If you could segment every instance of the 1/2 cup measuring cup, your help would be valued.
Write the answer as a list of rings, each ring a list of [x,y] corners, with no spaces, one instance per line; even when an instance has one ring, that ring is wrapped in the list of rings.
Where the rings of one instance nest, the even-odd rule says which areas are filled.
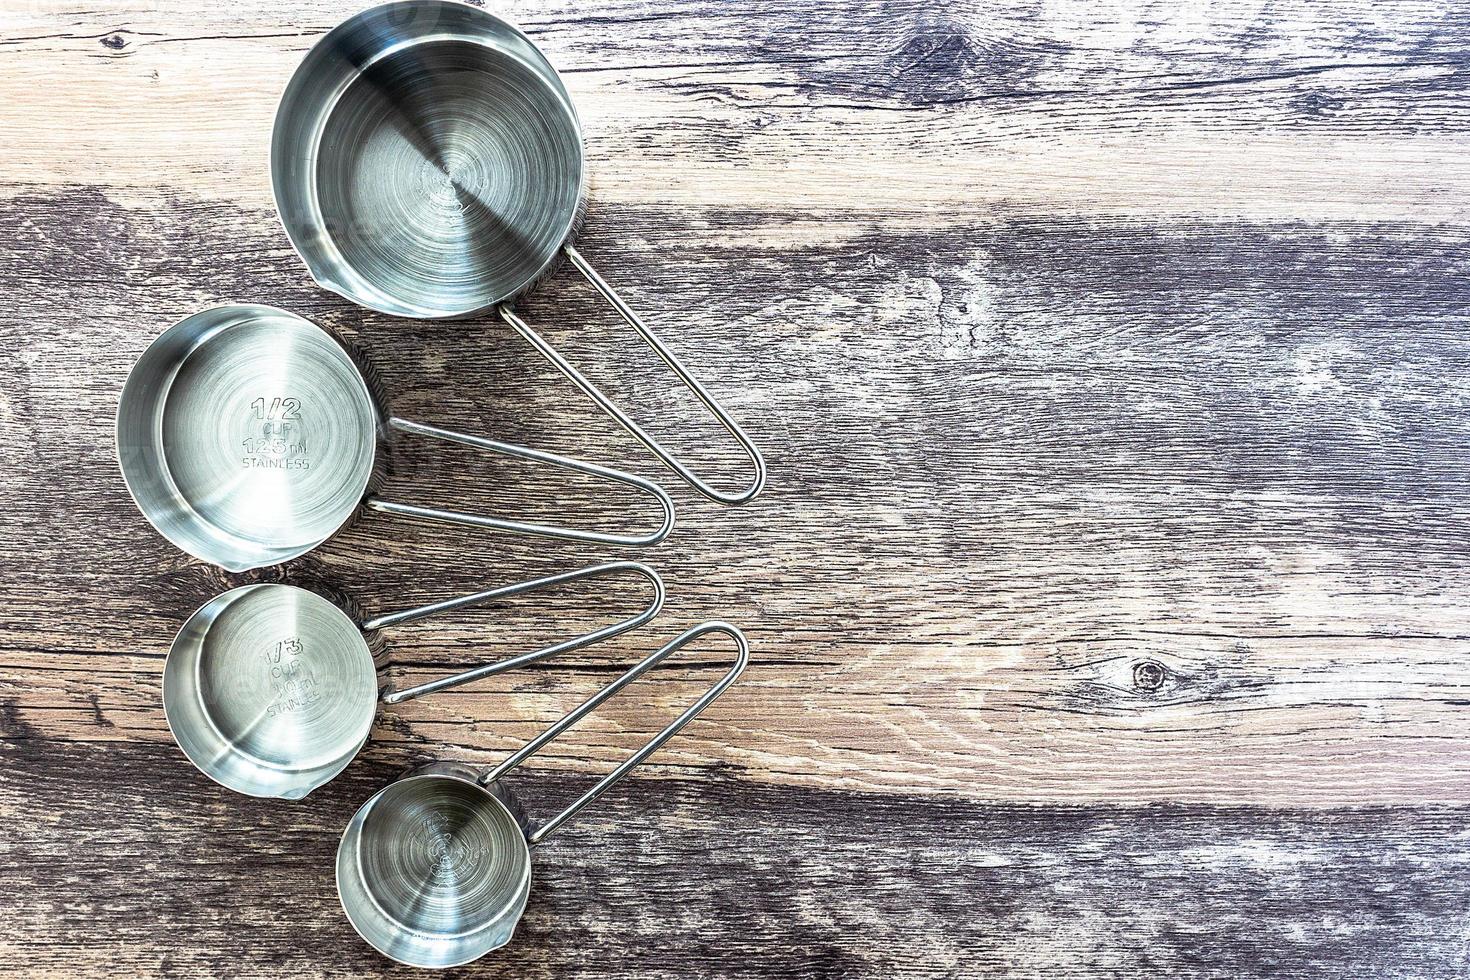
[[[531,850],[656,751],[734,683],[749,661],[748,645],[741,631],[727,623],[707,622],[689,630],[630,669],[489,772],[479,773],[462,764],[438,763],[415,771],[379,791],[357,811],[344,833],[337,854],[337,881],[342,905],[355,930],[376,949],[399,962],[418,967],[447,967],[465,964],[509,942],[527,902],[531,885]],[[730,636],[738,646],[735,662],[721,679],[659,734],[557,815],[534,827],[501,778],[623,688],[688,643],[714,631]]]
[[[175,639],[165,660],[163,684],[164,712],[173,736],[190,761],[210,778],[235,791],[255,797],[300,798],[339,774],[366,743],[380,702],[394,704],[477,680],[616,636],[649,622],[661,609],[666,595],[663,582],[654,570],[638,562],[618,561],[493,589],[359,622],[316,592],[278,583],[249,585],[229,590],[204,605],[189,618]],[[551,646],[398,691],[379,689],[373,652],[364,633],[445,612],[579,580],[628,572],[644,579],[653,587],[650,603],[637,615]]]
[[[149,522],[183,551],[235,573],[291,560],[320,545],[350,521],[362,505],[382,512],[554,538],[619,545],[647,545],[663,540],[673,526],[673,502],[660,487],[637,476],[557,455],[413,422],[388,414],[365,372],[333,334],[296,314],[263,305],[225,305],[197,313],[167,328],[145,351],[131,370],[120,397],[117,424],[118,459],[130,493]],[[547,464],[631,486],[655,498],[663,512],[661,525],[647,534],[624,535],[510,520],[392,502],[374,492],[383,470],[382,442],[393,433],[414,434]]]
[[[317,283],[361,305],[392,315],[423,318],[463,318],[492,310],[678,476],[710,499],[733,504],[751,500],[765,484],[765,463],[751,439],[573,246],[585,211],[587,188],[581,123],[561,78],[541,51],[519,29],[481,9],[449,0],[405,0],[367,9],[335,27],[308,52],[285,89],[276,114],[271,147],[271,176],[276,205],[289,238]],[[697,475],[607,397],[514,312],[514,303],[564,260],[568,260],[655,352],[735,439],[754,467],[753,479],[740,491],[719,491]]]

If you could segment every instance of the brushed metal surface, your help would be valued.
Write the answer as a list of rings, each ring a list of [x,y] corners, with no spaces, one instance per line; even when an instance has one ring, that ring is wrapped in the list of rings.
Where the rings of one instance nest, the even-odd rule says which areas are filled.
[[[235,572],[288,560],[324,541],[353,515],[374,473],[379,415],[366,383],[346,351],[325,331],[290,313],[265,306],[241,305],[207,309],[168,328],[142,355],[129,376],[120,399],[117,427],[119,461],[127,486],[143,513],[163,535],[187,552]]]
[[[527,902],[531,880],[531,850],[637,767],[731,687],[749,663],[749,646],[740,629],[714,620],[691,628],[643,659],[488,772],[478,773],[461,763],[441,762],[416,770],[374,794],[350,820],[337,850],[337,882],[344,911],[359,934],[372,946],[393,959],[417,967],[449,967],[471,962],[509,941]],[[691,642],[714,632],[732,638],[737,649],[733,664],[709,689],[643,746],[557,814],[533,827],[503,778],[620,691]]]
[[[339,895],[354,927],[372,946],[397,961],[424,967],[447,967],[469,962],[509,941],[530,894],[531,856],[523,826],[493,787],[480,786],[474,774],[451,764],[424,768],[387,786],[363,805],[349,822],[338,850],[336,871]]]
[[[279,583],[251,585],[231,590],[206,603],[189,618],[173,642],[164,665],[164,708],[170,730],[190,761],[216,782],[246,795],[298,799],[339,774],[366,742],[380,700],[394,705],[532,664],[621,635],[650,622],[661,610],[667,595],[663,581],[653,569],[639,562],[613,561],[379,615],[359,624],[328,600],[312,592]],[[652,590],[648,603],[639,613],[530,652],[513,655],[401,690],[378,686],[373,656],[363,633],[578,581],[626,574],[643,579]]]
[[[281,221],[318,283],[380,312],[417,317],[455,317],[483,311],[522,292],[559,259],[561,246],[573,236],[583,198],[583,155],[579,121],[558,75],[535,46],[510,24],[465,4],[424,0],[372,8],[339,25],[312,48],[289,83],[278,109],[272,140],[272,181]]]
[[[165,714],[171,731],[188,758],[203,772],[230,789],[252,796],[300,798],[344,769],[366,741],[376,712],[378,689],[372,654],[357,624],[326,598],[296,587],[277,583],[243,586],[218,596],[191,616],[176,638],[165,661],[163,685]]]
[[[734,505],[753,499],[765,485],[765,461],[752,441],[709,392],[572,245],[585,210],[586,178],[580,122],[562,80],[538,48],[516,28],[484,10],[448,0],[407,0],[365,10],[343,22],[312,47],[288,83],[275,115],[271,151],[272,185],[279,215],[290,239],[317,283],[363,306],[390,314],[424,318],[470,317],[497,308],[501,319],[690,486],[714,501]],[[743,489],[720,490],[701,477],[618,407],[513,311],[512,302],[553,269],[565,257],[656,353],[731,435],[752,463],[753,475]]]
[[[117,457],[130,492],[144,515],[162,534],[188,553],[235,572],[291,560],[319,545],[354,517],[359,504],[402,516],[559,539],[629,546],[653,545],[667,536],[674,524],[673,502],[664,490],[647,479],[576,459],[388,416],[360,368],[328,331],[294,314],[263,305],[234,305],[205,310],[173,325],[154,341],[134,365],[120,397],[117,426]],[[637,533],[601,532],[396,502],[367,492],[374,480],[379,436],[394,433],[415,435],[554,466],[634,488],[657,501],[663,518],[652,531]]]

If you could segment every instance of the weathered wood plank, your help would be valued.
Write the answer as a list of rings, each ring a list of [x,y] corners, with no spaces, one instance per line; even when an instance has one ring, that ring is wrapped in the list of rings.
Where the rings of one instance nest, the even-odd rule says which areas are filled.
[[[659,764],[678,768],[717,759],[770,782],[1030,800],[1197,800],[1326,804],[1470,799],[1470,763],[1453,747],[1466,736],[1466,488],[1467,262],[1463,229],[1397,223],[1269,224],[1058,220],[1018,214],[918,235],[875,231],[819,247],[782,239],[783,215],[656,211],[593,215],[585,246],[684,349],[768,449],[774,475],[768,495],[745,510],[714,509],[684,492],[676,537],[650,554],[674,590],[666,622],[646,638],[629,637],[575,672],[510,677],[385,716],[383,742],[501,751],[588,692],[612,663],[698,619],[723,616],[750,628],[758,660],[741,692]],[[0,549],[26,558],[9,571],[0,689],[13,717],[49,739],[167,741],[156,692],[166,641],[191,609],[232,581],[182,558],[134,513],[112,463],[110,411],[130,360],[161,327],[188,310],[230,297],[283,304],[360,339],[386,376],[399,413],[656,472],[644,455],[493,325],[409,324],[361,312],[305,284],[269,215],[181,198],[142,212],[93,190],[21,199],[0,210],[0,229],[19,249],[0,275],[18,290],[0,382],[5,397],[2,487],[19,517],[0,530]],[[372,517],[340,536],[293,574],[379,609],[601,558],[604,553]],[[636,358],[585,291],[562,279],[528,301],[525,311],[663,431],[693,417],[645,358]],[[583,608],[576,593],[554,605],[557,627],[540,626],[525,606],[393,631],[397,660],[416,676],[485,658],[485,631],[512,650],[598,622],[618,605]],[[504,473],[503,500],[471,492],[478,504],[598,521],[597,495],[556,502],[545,477],[405,443],[389,488],[424,500],[453,499]],[[689,696],[685,684],[660,685],[567,742],[563,765],[605,764]],[[95,595],[95,604],[58,617],[59,595]]]
[[[1191,806],[1042,808],[769,788],[703,771],[696,781],[634,780],[538,850],[533,896],[516,940],[462,975],[568,978],[1041,977],[1457,977],[1470,968],[1464,864],[1470,857],[1464,809],[1359,809],[1307,812]],[[0,740],[0,889],[7,897],[0,923],[0,974],[37,978],[94,975],[303,977],[418,976],[407,968],[393,969],[352,933],[336,900],[331,866],[341,828],[357,805],[396,771],[371,756],[305,802],[295,805],[238,799],[213,786],[164,746],[67,746]],[[515,783],[543,811],[585,783],[537,773]]]
[[[523,25],[563,69],[585,121],[596,195],[605,204],[836,210],[908,225],[1010,204],[1080,213],[1194,214],[1219,216],[1463,220],[1470,179],[1465,128],[1468,19],[1457,5],[1410,3],[1171,5],[1053,3],[1019,10],[1001,4],[827,3],[816,18],[803,0],[763,5],[760,17],[724,4],[624,1],[592,15],[574,4],[491,4]],[[81,12],[68,0],[40,0],[0,13],[0,133],[8,152],[3,182],[13,192],[38,185],[107,184],[145,204],[166,187],[267,208],[266,151],[274,102],[310,41],[361,5],[343,0],[258,3],[202,13],[193,0],[128,0]]]
[[[1465,976],[1467,861],[1470,445],[1469,12],[1452,3],[1030,4],[777,0],[758,11],[714,2],[499,3],[563,68],[586,125],[594,194],[584,250],[676,346],[768,449],[771,489],[750,508],[719,510],[677,487],[681,525],[649,558],[670,581],[670,607],[654,629],[540,669],[385,711],[362,759],[305,804],[277,805],[233,797],[196,774],[169,740],[157,693],[166,641],[192,608],[233,582],[283,576],[374,611],[609,557],[603,551],[368,518],[295,567],[232,578],[180,556],[135,514],[112,461],[111,415],[121,378],[150,337],[187,312],[223,300],[266,301],[304,313],[369,349],[401,414],[659,474],[643,453],[493,323],[409,324],[356,310],[310,285],[273,217],[264,163],[274,98],[306,46],[359,3],[27,0],[0,10],[0,648],[0,976],[357,976],[385,972],[336,907],[329,859],[352,808],[407,765],[436,756],[493,761],[658,640],[711,616],[748,627],[757,657],[745,681],[592,815],[540,851],[536,891],[517,944],[466,975],[642,977]],[[734,481],[740,469],[657,368],[567,276],[527,301],[523,311],[661,433]],[[593,522],[639,520],[637,501],[408,441],[394,449],[388,490],[405,497]],[[521,603],[390,631],[390,677],[419,679],[597,624],[638,600],[571,591],[537,611]],[[520,785],[549,806],[625,755],[695,692],[709,670],[665,668],[564,739]]]

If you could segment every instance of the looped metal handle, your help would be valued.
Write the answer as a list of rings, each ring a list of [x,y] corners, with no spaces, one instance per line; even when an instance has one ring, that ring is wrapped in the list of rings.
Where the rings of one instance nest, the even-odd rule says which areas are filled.
[[[673,353],[655,335],[573,246],[567,244],[562,250],[574,266],[616,311],[639,335],[736,440],[754,466],[754,479],[744,490],[732,493],[716,490],[696,474],[618,407],[512,310],[504,305],[499,308],[500,316],[543,356],[617,422],[687,483],[706,497],[724,504],[741,504],[753,499],[765,485],[766,469],[762,455],[747,435]]]
[[[643,762],[727,690],[745,669],[749,660],[749,646],[742,632],[728,623],[712,621],[695,626],[644,659],[612,683],[584,702],[500,764],[480,778],[481,785],[487,785],[507,774],[617,693],[691,641],[712,632],[724,633],[735,641],[737,648],[736,659],[729,671],[693,704],[645,745],[594,785],[568,807],[526,836],[532,846],[542,841]]]
[[[399,691],[389,692],[382,696],[383,703],[396,704],[534,663],[561,653],[585,647],[635,629],[653,619],[662,608],[666,593],[663,581],[653,569],[641,563],[629,561],[617,561],[519,583],[377,617],[362,623],[364,631],[415,621],[439,613],[509,597],[578,580],[629,571],[646,579],[653,586],[653,597],[647,606],[635,616],[536,651],[523,654]]]
[[[364,504],[373,510],[440,522],[460,524],[565,540],[625,546],[651,545],[662,541],[672,529],[674,521],[673,503],[667,492],[651,481],[614,469],[539,450],[443,429],[394,417],[387,420],[388,427],[402,432],[456,443],[487,451],[543,463],[587,474],[630,486],[655,497],[664,512],[659,529],[644,535],[623,535],[477,515],[392,502],[374,496],[367,499]]]

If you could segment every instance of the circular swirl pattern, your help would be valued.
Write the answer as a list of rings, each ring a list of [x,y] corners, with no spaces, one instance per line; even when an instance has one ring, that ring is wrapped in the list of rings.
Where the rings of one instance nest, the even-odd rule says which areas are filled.
[[[521,831],[506,809],[482,788],[457,778],[431,776],[402,780],[379,793],[363,819],[358,847],[362,879],[377,905],[389,919],[417,933],[449,937],[482,928],[519,909],[529,888],[529,852]]]
[[[571,228],[581,193],[582,144],[573,112],[540,74],[502,50],[472,41],[445,39],[407,45],[366,66],[344,90],[324,124],[316,164],[316,195],[322,221],[342,262],[362,283],[421,315],[449,316],[492,305],[521,291],[553,258]]]
[[[236,320],[197,345],[177,369],[162,407],[163,463],[178,493],[193,511],[218,533],[271,548],[304,549],[326,539],[353,514],[371,476],[376,449],[376,412],[363,380],[344,351],[320,327],[280,311]]]
[[[345,766],[365,740],[377,709],[376,674],[365,639],[356,624],[331,602],[309,591],[280,584],[264,584],[248,588],[217,613],[200,645],[196,670],[199,700],[211,725],[234,751],[260,767],[296,771]]]

